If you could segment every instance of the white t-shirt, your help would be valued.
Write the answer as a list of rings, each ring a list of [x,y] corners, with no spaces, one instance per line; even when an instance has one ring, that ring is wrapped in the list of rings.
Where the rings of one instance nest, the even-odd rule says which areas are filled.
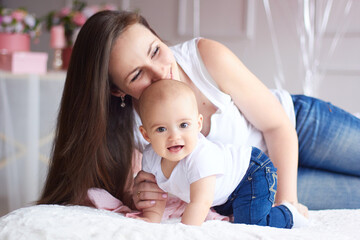
[[[218,143],[214,143],[208,140],[200,133],[197,145],[193,152],[179,162],[173,170],[169,178],[165,177],[161,169],[161,157],[155,153],[150,143],[147,145],[143,153],[142,168],[145,171],[155,175],[158,186],[166,192],[176,196],[186,202],[190,202],[190,184],[202,178],[216,174],[216,182],[214,198],[212,206],[216,206],[225,203],[230,195],[238,185],[247,171],[249,165],[252,148],[230,145],[225,145]]]
[[[254,146],[267,153],[267,148],[262,133],[249,122],[245,118],[236,106],[229,95],[220,90],[205,67],[198,51],[197,45],[199,38],[196,38],[172,47],[171,49],[177,62],[199,90],[219,109],[211,116],[211,130],[206,138],[215,142],[220,142],[224,144],[232,144],[236,146]],[[281,90],[272,90],[273,94],[278,98],[289,118],[295,127],[295,116],[293,103],[290,95],[287,91]],[[142,152],[148,143],[143,138],[138,128],[141,124],[140,118],[134,109],[135,119],[135,146]]]

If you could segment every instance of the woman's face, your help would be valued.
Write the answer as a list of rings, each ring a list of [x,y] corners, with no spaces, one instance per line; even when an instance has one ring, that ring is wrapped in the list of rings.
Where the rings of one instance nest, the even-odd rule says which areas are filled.
[[[134,24],[127,29],[119,36],[114,45],[110,55],[109,69],[109,73],[111,76],[114,84],[118,87],[120,91],[112,91],[112,95],[121,96],[127,94],[136,99],[138,99],[145,88],[155,81],[163,79],[173,79],[180,80],[178,67],[174,57],[169,47],[165,44],[149,30],[141,24]]]

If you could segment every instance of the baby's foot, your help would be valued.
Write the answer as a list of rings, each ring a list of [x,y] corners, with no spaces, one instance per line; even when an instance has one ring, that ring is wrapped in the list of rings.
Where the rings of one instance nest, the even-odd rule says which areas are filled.
[[[304,210],[302,207],[303,205],[299,204],[301,205],[296,204],[295,205],[288,203],[290,202],[285,202],[280,205],[283,205],[289,209],[293,216],[293,227],[291,228],[297,228],[307,226],[309,221],[307,217],[303,216],[306,214],[307,216],[307,211],[304,212]],[[303,214],[299,213],[302,212],[303,212]]]

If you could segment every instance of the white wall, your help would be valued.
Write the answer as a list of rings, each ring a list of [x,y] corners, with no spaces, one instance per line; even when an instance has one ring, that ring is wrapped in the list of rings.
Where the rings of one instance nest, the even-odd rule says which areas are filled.
[[[306,69],[303,63],[303,52],[300,43],[299,24],[304,22],[302,16],[302,1],[292,0],[269,0],[272,17],[273,29],[271,30],[264,6],[267,1],[255,0],[225,0],[221,1],[213,0],[114,0],[109,2],[116,4],[120,7],[127,7],[131,10],[139,10],[163,39],[173,44],[192,38],[194,34],[193,23],[193,2],[199,2],[200,10],[200,35],[220,41],[226,45],[268,86],[272,88],[276,87],[275,78],[280,76],[281,71],[285,82],[281,85],[292,93],[303,93]],[[326,0],[308,1],[316,4],[315,17],[312,25],[316,27],[314,31],[316,38],[320,36],[321,23],[327,4],[333,2],[334,6],[330,14],[328,26],[323,37],[315,39],[317,45],[314,52],[319,53],[318,62],[311,61],[310,67],[317,66],[316,75],[325,70],[320,76],[321,80],[317,85],[315,79],[310,79],[309,84],[314,96],[318,96],[344,108],[351,112],[360,112],[360,97],[357,93],[360,89],[360,21],[360,1],[353,1],[347,18],[343,18],[347,0],[330,1]],[[2,4],[6,7],[26,6],[29,11],[43,17],[50,10],[59,9],[70,1],[46,0],[3,0]],[[49,47],[49,35],[45,29],[39,44],[32,44],[32,50],[49,52],[51,62],[52,52]],[[332,40],[340,33],[342,29],[347,29],[345,34],[341,35],[331,58],[327,57]],[[90,4],[100,2],[88,0]],[[271,31],[276,33],[272,40]]]

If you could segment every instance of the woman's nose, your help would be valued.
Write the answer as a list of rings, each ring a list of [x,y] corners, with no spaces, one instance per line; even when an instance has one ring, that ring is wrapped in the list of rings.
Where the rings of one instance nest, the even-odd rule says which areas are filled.
[[[166,79],[167,78],[167,74],[165,68],[166,67],[154,65],[152,68],[152,81],[154,82],[162,79]]]

